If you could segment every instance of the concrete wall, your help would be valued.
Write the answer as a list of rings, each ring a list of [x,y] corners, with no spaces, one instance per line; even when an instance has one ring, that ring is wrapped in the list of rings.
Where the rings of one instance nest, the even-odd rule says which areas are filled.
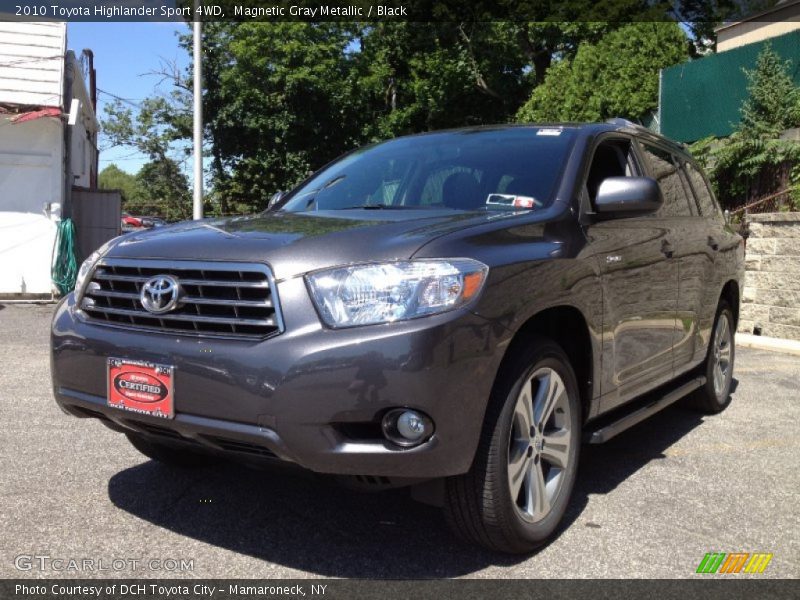
[[[755,327],[760,329],[763,336],[800,340],[800,212],[795,212],[748,215],[750,235],[747,241],[746,256],[746,274],[739,328],[740,332],[753,333]]]
[[[11,212],[33,213],[41,215],[47,203],[63,203],[64,184],[63,179],[63,126],[59,118],[47,117],[21,123],[12,122],[12,115],[0,116],[0,213]]]
[[[63,200],[63,126],[59,119],[48,117],[17,124],[11,122],[9,117],[0,117],[0,294],[47,294],[51,293],[50,266],[56,226],[46,206],[52,203],[61,204]]]
[[[65,187],[75,185],[88,188],[96,184],[97,133],[99,128],[78,62],[70,52],[65,56],[66,28],[65,23],[28,23],[0,21],[0,100],[10,112],[0,115],[0,295],[38,295],[51,293],[51,259],[56,228],[64,202]],[[61,117],[46,117],[15,123],[16,113],[24,113],[43,106],[58,107],[62,113]],[[66,124],[73,98],[63,98],[65,69],[70,69],[73,78],[72,97],[80,103],[74,125]],[[71,137],[67,155],[72,169],[71,181],[65,181],[65,127],[70,127]]]

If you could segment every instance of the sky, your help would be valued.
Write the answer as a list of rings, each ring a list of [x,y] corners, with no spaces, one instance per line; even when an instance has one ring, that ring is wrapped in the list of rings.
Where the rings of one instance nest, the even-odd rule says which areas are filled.
[[[78,57],[85,47],[94,52],[94,62],[97,73],[98,101],[98,116],[101,120],[105,117],[103,106],[114,100],[109,93],[137,103],[154,93],[161,77],[147,74],[158,69],[163,60],[174,61],[183,69],[190,63],[192,57],[178,45],[178,35],[189,30],[185,24],[176,22],[130,23],[113,22],[83,23],[72,22],[68,24],[68,46]],[[149,158],[128,147],[107,148],[109,142],[100,134],[100,170],[113,163],[127,172],[136,173]],[[169,87],[165,85],[162,91],[168,91]]]

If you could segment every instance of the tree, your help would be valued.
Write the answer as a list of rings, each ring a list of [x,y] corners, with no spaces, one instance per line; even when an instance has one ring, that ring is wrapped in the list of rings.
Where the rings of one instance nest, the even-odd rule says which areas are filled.
[[[745,136],[772,136],[786,129],[800,125],[800,90],[794,83],[789,74],[791,67],[791,61],[782,61],[768,43],[759,54],[755,68],[751,70],[744,69],[748,84],[748,96],[741,108],[741,117],[740,130]]]
[[[478,0],[472,3],[435,2],[428,4],[438,20],[426,22],[286,22],[278,21],[208,22],[203,27],[204,139],[209,168],[206,185],[211,213],[241,213],[262,210],[275,190],[288,189],[337,156],[360,145],[405,134],[445,128],[498,123],[531,118],[596,120],[612,116],[641,117],[657,105],[657,69],[687,57],[689,41],[677,24],[655,21],[626,24],[632,15],[645,16],[649,10],[664,12],[663,4],[652,8],[650,0],[535,0]],[[122,102],[112,105],[103,124],[112,143],[133,146],[157,163],[172,160],[180,164],[189,156],[191,133],[191,67],[182,72],[166,64],[160,73],[172,86],[172,92],[143,101],[136,111]],[[502,22],[488,18],[499,5],[515,18]],[[191,50],[191,35],[180,38],[187,51]]]
[[[119,190],[121,194],[123,209],[127,211],[127,206],[134,204],[141,201],[143,197],[143,193],[136,176],[128,173],[118,168],[114,163],[104,168],[99,174],[98,180],[99,188],[104,189]]]
[[[208,31],[206,46],[213,48],[209,71],[205,73],[208,88],[204,100],[208,129],[214,132],[213,144],[215,156],[212,166],[214,183],[235,209],[251,210],[265,207],[269,198],[275,191],[295,184],[308,173],[359,142],[358,93],[350,76],[350,55],[345,51],[353,38],[349,28],[335,23],[247,23],[224,23]]]
[[[212,147],[212,180],[215,193],[235,211],[260,210],[277,189],[287,189],[338,155],[364,143],[403,134],[441,128],[508,121],[529,89],[524,79],[525,60],[507,24],[412,23],[275,23],[216,23],[206,28],[204,43],[207,58],[204,64],[206,135]]]
[[[514,33],[514,23],[460,23],[454,22],[428,23],[384,22],[361,30],[359,49],[353,56],[356,68],[357,88],[361,93],[362,139],[377,140],[404,134],[467,125],[476,125],[508,121],[528,92],[529,86],[525,76],[526,60],[519,48]]]
[[[118,189],[121,193],[123,210],[131,214],[160,216],[171,221],[183,220],[191,217],[191,206],[188,181],[176,162],[168,159],[146,163],[135,176],[123,171],[113,164],[106,167],[99,175],[99,188],[104,189]]]
[[[734,210],[757,199],[785,192],[788,199],[782,206],[787,209],[800,209],[800,144],[793,140],[782,139],[781,134],[786,129],[800,126],[800,89],[790,77],[790,63],[782,60],[767,43],[758,56],[754,69],[745,69],[748,85],[748,96],[740,108],[741,120],[736,131],[727,138],[719,140],[709,138],[699,141],[692,146],[692,151],[706,168],[723,206]]]
[[[136,180],[142,191],[142,195],[145,200],[140,205],[140,214],[148,214],[160,216],[169,221],[175,221],[189,219],[192,215],[191,196],[187,178],[175,161],[166,158],[158,161],[154,161],[144,164],[136,176]]]
[[[582,44],[572,60],[562,59],[550,67],[543,83],[534,90],[532,96],[516,114],[519,121],[598,121],[617,116],[638,120],[658,106],[658,74],[660,69],[678,63],[687,58],[686,36],[677,24],[672,22],[645,22],[629,24],[607,34],[595,44]]]

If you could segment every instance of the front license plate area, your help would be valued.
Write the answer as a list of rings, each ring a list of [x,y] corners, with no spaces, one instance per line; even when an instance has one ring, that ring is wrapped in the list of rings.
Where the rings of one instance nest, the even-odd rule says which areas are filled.
[[[174,374],[174,367],[141,361],[115,358],[108,358],[108,383],[107,406],[140,414],[169,419],[174,418],[174,396],[173,392]]]

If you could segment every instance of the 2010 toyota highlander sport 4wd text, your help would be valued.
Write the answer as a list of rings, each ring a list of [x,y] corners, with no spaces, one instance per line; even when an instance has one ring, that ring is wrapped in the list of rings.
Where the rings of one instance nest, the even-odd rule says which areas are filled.
[[[623,120],[604,124],[485,127],[403,137],[357,150],[324,167],[257,216],[183,223],[115,238],[84,262],[75,290],[58,305],[52,326],[52,375],[56,401],[69,414],[97,419],[125,435],[144,454],[164,463],[195,464],[214,454],[261,462],[284,461],[379,487],[410,485],[414,496],[441,504],[450,523],[466,539],[503,552],[526,552],[545,542],[558,526],[573,490],[581,441],[600,443],[689,393],[698,407],[713,414],[728,405],[743,268],[743,239],[729,228],[699,167],[682,147]]]

